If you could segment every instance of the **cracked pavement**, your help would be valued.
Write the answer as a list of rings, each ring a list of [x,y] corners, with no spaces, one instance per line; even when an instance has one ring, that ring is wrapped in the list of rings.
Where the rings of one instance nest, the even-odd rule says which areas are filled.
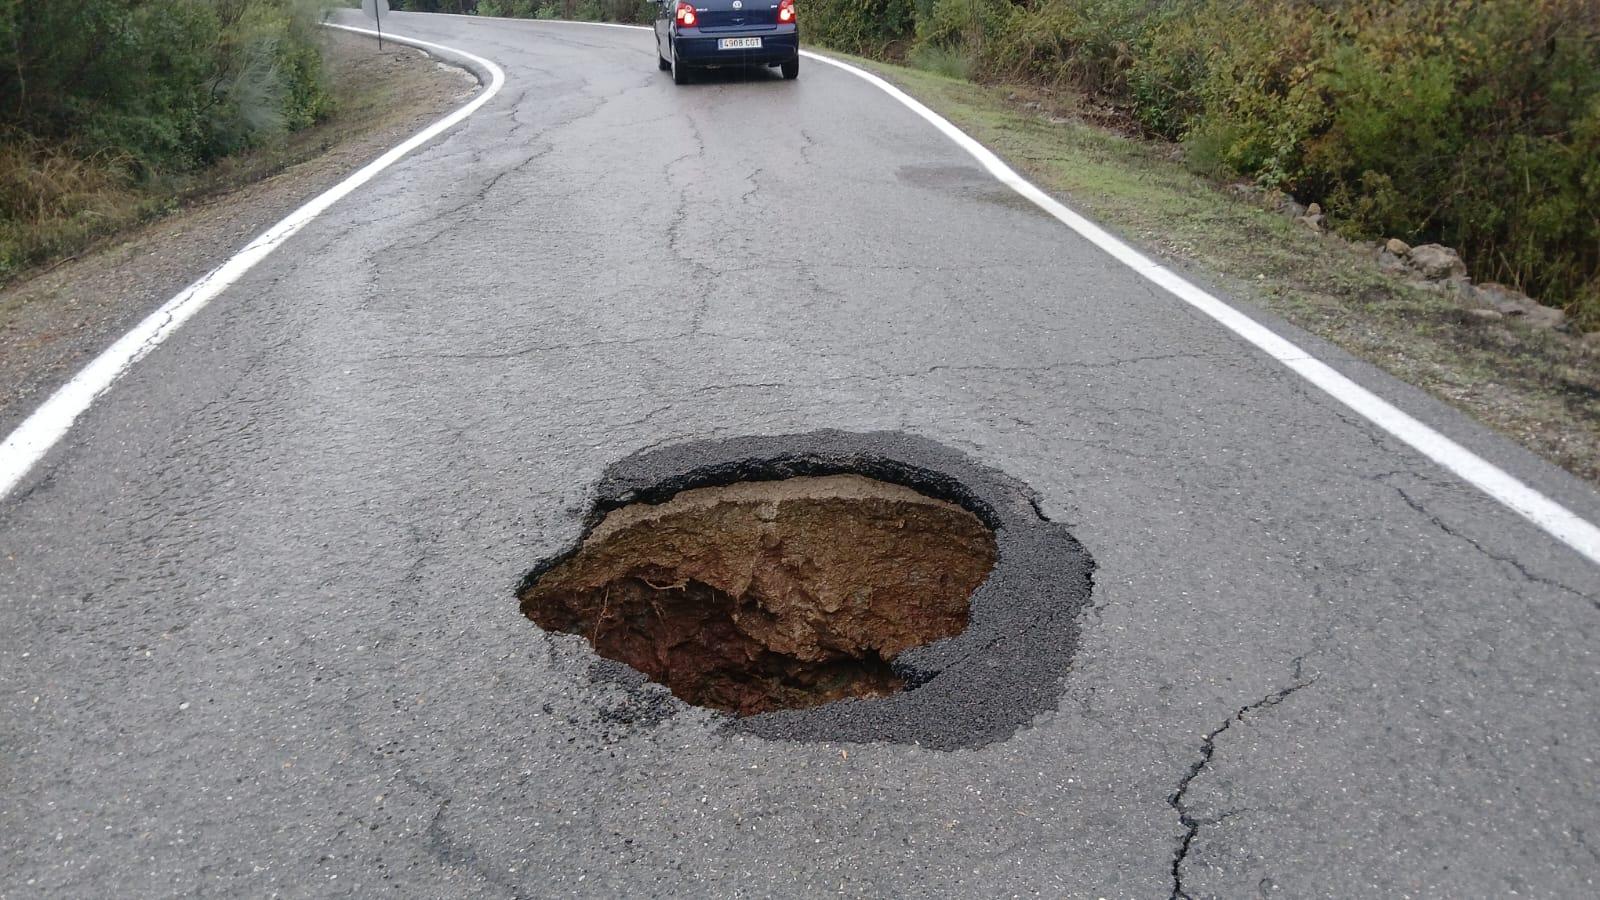
[[[411,895],[1445,896],[1594,895],[1600,871],[1596,693],[1600,574],[1580,558],[991,183],[955,146],[869,84],[811,62],[800,79],[720,77],[680,89],[655,70],[649,32],[393,14],[386,28],[482,54],[506,68],[508,88],[467,121],[333,207],[224,293],[113,388],[0,511],[0,893],[6,896]],[[673,702],[666,717],[649,714],[659,692],[598,677],[586,643],[542,634],[520,614],[514,590],[524,571],[573,540],[603,467],[636,451],[685,441],[827,429],[904,431],[940,442],[1032,486],[1042,514],[1067,525],[1099,564],[1059,706],[1006,740],[969,750],[774,741],[720,729],[714,714]],[[1600,501],[1587,487],[1366,366],[1267,318],[1332,365],[1594,521]]]

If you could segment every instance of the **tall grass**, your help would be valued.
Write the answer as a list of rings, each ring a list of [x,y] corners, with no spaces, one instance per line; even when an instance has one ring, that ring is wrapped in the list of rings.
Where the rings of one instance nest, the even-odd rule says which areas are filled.
[[[918,45],[908,54],[907,61],[911,66],[949,78],[960,80],[969,80],[974,70],[974,61],[969,51],[959,48],[949,48],[936,45]]]

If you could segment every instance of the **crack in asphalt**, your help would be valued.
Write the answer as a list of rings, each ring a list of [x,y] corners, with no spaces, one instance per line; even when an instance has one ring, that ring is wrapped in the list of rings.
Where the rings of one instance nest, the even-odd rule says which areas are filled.
[[[1600,611],[1600,598],[1589,596],[1559,581],[1532,572],[1524,563],[1513,557],[1496,553],[1490,550],[1477,540],[1445,523],[1440,517],[1427,509],[1424,504],[1414,498],[1402,488],[1387,481],[1391,474],[1375,476],[1375,480],[1387,485],[1412,509],[1425,517],[1442,532],[1467,544],[1484,557],[1509,566],[1527,581],[1551,587],[1584,600]]]
[[[1302,674],[1304,655],[1295,659],[1293,663],[1295,682],[1237,710],[1203,738],[1200,758],[1192,764],[1168,799],[1168,804],[1178,815],[1185,832],[1172,860],[1171,869],[1172,889],[1168,900],[1192,900],[1192,896],[1184,887],[1182,869],[1195,839],[1203,826],[1217,824],[1241,811],[1231,810],[1209,819],[1196,819],[1185,800],[1189,787],[1206,769],[1215,756],[1218,738],[1236,722],[1244,722],[1247,716],[1276,706],[1298,691],[1315,683],[1317,676],[1305,680]]]
[[[799,132],[803,142],[799,145],[798,150],[803,165],[810,166],[812,162],[810,158],[810,153],[818,144],[814,137],[805,129],[801,128]]]
[[[764,261],[761,265],[729,266],[719,270],[724,274],[768,273],[772,272],[818,270],[834,272],[897,272],[921,275],[935,274],[952,278],[993,272],[1014,276],[1018,271],[1018,263],[1009,261],[997,263],[972,262],[963,264],[902,262],[895,264],[879,262],[863,263],[840,262],[835,260],[772,259]],[[1076,333],[1076,326],[1052,328],[1039,322],[1035,327],[1046,333]],[[919,289],[937,289],[944,286],[918,284]],[[967,287],[975,290],[982,282]]]
[[[504,876],[498,869],[485,865],[470,843],[463,843],[454,838],[444,824],[452,798],[444,791],[425,779],[409,774],[402,769],[395,769],[394,775],[413,789],[434,798],[438,804],[430,818],[422,843],[432,855],[451,868],[465,871],[505,892],[504,896],[519,898],[530,896]]]
[[[13,495],[12,510],[19,510],[36,495],[43,494],[52,486],[71,454],[63,453],[49,455],[38,464],[30,484]],[[254,372],[268,355],[284,346],[288,340],[281,340],[270,344],[258,346],[253,353],[252,360],[239,378],[227,384],[223,389],[223,399],[231,398],[242,378]],[[175,308],[164,310],[162,324],[141,343],[129,366],[153,352],[161,343],[160,333],[171,324]],[[205,274],[188,289],[192,294],[217,276],[223,266],[219,265]],[[193,410],[182,418],[185,427],[207,412],[217,401],[212,402]],[[276,287],[285,276],[279,275],[268,280],[267,285]],[[109,384],[102,392],[111,388]]]
[[[910,377],[919,374],[933,374],[940,371],[979,371],[1036,373],[1067,369],[1106,369],[1151,362],[1181,360],[1196,361],[1230,361],[1231,357],[1182,352],[1175,353],[1128,357],[1100,362],[1065,361],[1033,366],[1008,366],[984,364],[955,365],[947,364],[934,365],[919,373],[896,373],[903,377]]]
[[[400,239],[379,248],[378,254],[424,246],[457,226],[453,219],[464,212],[481,207],[498,184],[509,175],[518,174],[555,151],[556,147],[555,135],[575,124],[595,116],[605,109],[609,101],[603,97],[588,97],[589,102],[570,114],[544,125],[537,134],[546,144],[510,167],[499,170],[480,182],[466,200],[430,216],[431,220],[447,223],[420,240],[406,233]],[[519,120],[519,114],[524,107],[523,101],[528,92],[524,89],[507,106],[516,131],[527,125]],[[481,163],[482,151],[474,149],[470,155],[474,163]]]
[[[1037,373],[1059,371],[1111,369],[1150,362],[1176,360],[1213,361],[1226,359],[1202,354],[1174,353],[1091,362],[1063,361],[1031,366],[1009,366],[989,364],[937,364],[913,370],[894,371],[871,359],[861,356],[860,361],[878,366],[880,373],[843,375],[812,382],[771,383],[772,387],[820,387],[842,381],[902,380],[947,372]],[[364,361],[460,360],[477,361],[511,359],[544,352],[583,351],[607,347],[630,347],[661,344],[710,336],[725,341],[763,343],[775,343],[747,337],[688,331],[674,334],[653,335],[649,337],[532,345],[514,349],[480,352],[420,352],[381,354],[365,357]],[[847,354],[822,354],[831,358]]]
[[[457,227],[456,217],[468,211],[474,211],[484,203],[488,195],[507,176],[520,173],[554,151],[554,144],[550,143],[512,166],[498,171],[480,183],[465,200],[433,215],[431,220],[444,223],[421,238],[402,231],[400,239],[380,246],[372,256],[386,256],[395,252],[426,246]]]
[[[364,362],[432,360],[440,361],[447,360],[479,361],[513,359],[544,352],[584,351],[605,347],[628,347],[659,344],[668,341],[691,338],[689,333],[673,335],[657,335],[649,337],[612,340],[599,339],[592,341],[534,345],[511,350],[480,352],[428,352],[380,354],[364,357]]]
[[[751,199],[760,189],[758,178],[765,171],[764,167],[758,167],[744,178],[751,184],[751,188],[742,194],[740,198],[741,205],[748,205]]]
[[[518,132],[529,125],[521,120],[520,115],[524,108],[524,104],[530,91],[528,87],[523,87],[506,103],[507,119],[511,124],[504,137],[508,140],[516,136]]]
[[[1317,389],[1294,371],[1283,366],[1273,365],[1257,366],[1254,372],[1268,378],[1318,410],[1332,415],[1373,446],[1386,461],[1399,457],[1420,457],[1420,453],[1410,446],[1401,442],[1391,442],[1392,436],[1352,410],[1337,399]]]
[[[667,249],[675,258],[693,271],[699,296],[689,322],[689,334],[695,334],[699,332],[708,311],[710,288],[719,274],[715,268],[690,256],[681,244],[689,213],[689,200],[690,184],[682,184],[678,189],[671,221],[667,228]],[[669,183],[674,181],[673,168],[691,158],[705,158],[706,142],[698,124],[692,116],[683,119],[689,130],[694,149],[669,161],[664,165],[664,175]]]

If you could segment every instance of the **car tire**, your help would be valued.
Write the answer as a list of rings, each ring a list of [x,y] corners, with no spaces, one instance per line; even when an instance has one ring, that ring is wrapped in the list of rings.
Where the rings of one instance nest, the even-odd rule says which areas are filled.
[[[799,68],[799,57],[797,56],[781,63],[780,70],[783,78],[787,80],[792,80],[798,78]]]
[[[670,71],[672,67],[671,62],[660,54],[658,47],[658,69],[661,71]]]
[[[689,73],[687,67],[680,62],[674,49],[672,58],[669,67],[671,71],[673,82],[677,85],[686,85],[689,81]]]

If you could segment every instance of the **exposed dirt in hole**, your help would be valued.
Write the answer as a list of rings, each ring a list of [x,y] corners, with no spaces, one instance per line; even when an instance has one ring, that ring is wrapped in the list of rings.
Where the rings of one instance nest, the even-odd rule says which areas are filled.
[[[575,554],[538,577],[521,591],[522,610],[545,630],[583,635],[603,657],[627,663],[690,703],[743,715],[892,693],[904,687],[889,663],[907,649],[959,634],[967,626],[969,597],[996,564],[995,535],[967,509],[903,487],[851,474],[690,489],[659,505],[638,504],[613,511],[594,529]]]

